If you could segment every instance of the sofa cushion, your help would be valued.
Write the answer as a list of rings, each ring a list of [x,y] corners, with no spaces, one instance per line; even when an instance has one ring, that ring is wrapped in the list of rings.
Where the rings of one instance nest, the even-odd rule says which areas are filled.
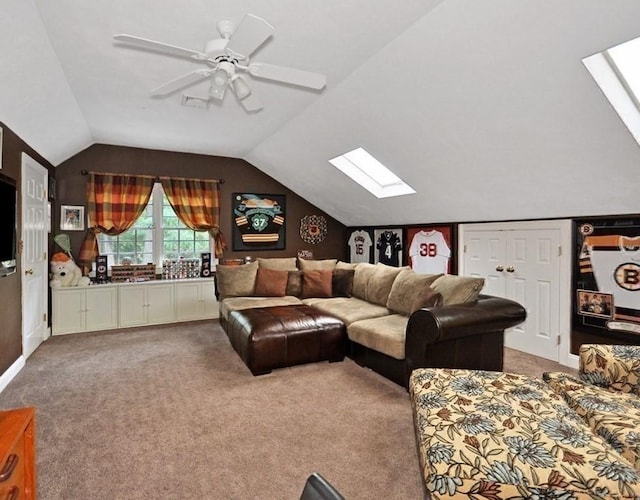
[[[367,283],[366,294],[366,301],[379,305],[386,306],[388,299],[394,280],[402,270],[408,268],[400,268],[379,263],[374,266],[374,270]]]
[[[408,318],[406,315],[398,314],[391,314],[385,316],[357,321],[350,324],[347,329],[347,334],[350,340],[369,348],[387,355],[402,361],[405,357],[405,335]]]
[[[457,304],[476,301],[484,284],[484,278],[452,275],[443,275],[438,278],[431,284],[431,288],[442,295],[443,299],[444,305]]]
[[[323,270],[332,270],[336,267],[337,259],[310,260],[299,258],[298,261],[299,268],[304,271]]]
[[[332,296],[337,297],[351,297],[352,294],[353,282],[355,270],[351,269],[339,269],[335,268],[332,273]]]
[[[286,295],[286,291],[288,279],[288,271],[259,267],[257,271],[254,294],[257,296],[272,297],[280,297]]]
[[[340,269],[355,270],[355,269],[358,265],[358,263],[350,263],[342,261],[337,261],[335,269]]]
[[[299,271],[288,271],[288,277],[286,289],[286,295],[301,297],[302,293],[302,280],[303,272],[298,270]]]
[[[632,393],[640,397],[640,346],[626,345],[616,345],[582,344],[579,351],[579,359],[580,379],[595,385],[626,393]]]
[[[638,431],[640,427],[640,399],[635,395],[615,390],[611,390],[591,384],[569,374],[556,372],[545,372],[542,377],[558,395],[562,396],[571,408],[586,421],[593,431],[607,441],[615,450],[619,452],[640,471],[640,435]]]
[[[419,274],[410,269],[403,269],[396,277],[392,284],[389,294],[386,306],[391,310],[398,313],[406,315],[411,314],[413,304],[416,299],[422,292],[427,287],[443,274],[428,275],[424,274]]]
[[[340,319],[347,325],[359,320],[384,316],[390,314],[390,311],[385,307],[373,304],[354,297],[349,298],[343,297],[336,297],[332,298],[311,298],[303,299],[303,304],[311,305]]]
[[[640,474],[629,462],[597,435],[541,380],[511,373],[454,369],[417,369],[412,372],[409,385],[421,469],[428,493],[435,498],[552,498],[556,499],[601,498],[633,498],[640,495]]]
[[[297,270],[297,257],[286,257],[282,258],[257,258],[258,267],[261,268],[290,271]]]
[[[435,291],[429,287],[425,287],[418,295],[414,300],[411,306],[410,314],[412,314],[416,311],[424,308],[437,307],[443,305],[443,298],[441,294]]]
[[[304,270],[302,278],[302,297],[305,298],[312,297],[327,298],[332,297],[332,281],[333,271],[329,270]]]
[[[247,264],[230,266],[220,265],[216,265],[216,278],[218,290],[221,297],[254,296],[255,283],[258,267],[258,262],[252,262]]]
[[[375,265],[368,263],[361,263],[356,266],[354,276],[352,295],[355,297],[367,301],[367,285],[375,269]]]
[[[219,304],[220,314],[223,318],[228,320],[230,312],[234,310],[242,310],[251,308],[292,305],[298,305],[303,304],[299,298],[290,296],[278,297],[244,297],[230,297],[223,300]]]

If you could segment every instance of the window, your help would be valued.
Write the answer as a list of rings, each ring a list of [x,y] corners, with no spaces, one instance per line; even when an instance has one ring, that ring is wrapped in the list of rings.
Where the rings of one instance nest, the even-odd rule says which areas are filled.
[[[98,235],[98,242],[101,255],[109,255],[108,261],[110,265],[123,263],[127,259],[133,264],[155,263],[156,267],[160,267],[163,260],[167,259],[190,258],[200,258],[202,252],[211,252],[211,239],[209,233],[205,231],[201,232],[189,229],[179,219],[168,202],[160,183],[156,183],[150,200],[143,213],[130,229],[117,236],[109,236],[102,233]]]
[[[638,65],[640,58],[640,37],[629,41],[583,59],[584,64],[609,101],[632,134],[636,141],[640,144],[640,69]]]
[[[361,147],[356,149],[328,161],[363,187],[379,198],[383,198],[416,193],[415,191],[369,153]]]

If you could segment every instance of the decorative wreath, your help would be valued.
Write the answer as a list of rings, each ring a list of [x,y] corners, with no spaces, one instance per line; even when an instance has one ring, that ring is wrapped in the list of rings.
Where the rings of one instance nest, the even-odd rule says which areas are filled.
[[[305,216],[301,219],[300,228],[300,236],[303,241],[310,244],[317,244],[321,242],[326,238],[327,230],[327,223],[324,216],[312,215]]]

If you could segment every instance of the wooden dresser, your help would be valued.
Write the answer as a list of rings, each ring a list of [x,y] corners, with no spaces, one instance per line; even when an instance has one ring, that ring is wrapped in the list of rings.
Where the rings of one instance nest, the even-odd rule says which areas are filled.
[[[30,407],[0,412],[0,500],[36,499],[35,462],[35,425],[34,421],[35,409]]]

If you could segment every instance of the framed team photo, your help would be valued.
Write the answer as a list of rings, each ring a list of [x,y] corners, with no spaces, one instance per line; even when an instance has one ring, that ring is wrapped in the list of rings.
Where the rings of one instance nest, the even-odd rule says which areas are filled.
[[[404,228],[388,228],[384,229],[374,229],[374,263],[380,263],[392,266],[399,267],[403,265]]]
[[[455,250],[456,246],[454,225],[449,224],[443,225],[428,225],[407,228],[406,251],[406,263],[416,272],[422,274],[455,274],[457,270]]]
[[[573,281],[575,291],[573,313],[573,330],[587,334],[597,334],[612,338],[617,337],[628,339],[640,337],[640,216],[628,217],[603,217],[574,220],[574,239],[575,243]]]

